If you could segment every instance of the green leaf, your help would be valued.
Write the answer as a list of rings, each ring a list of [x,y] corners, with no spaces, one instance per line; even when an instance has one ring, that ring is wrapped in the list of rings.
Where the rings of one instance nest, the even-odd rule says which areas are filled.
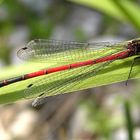
[[[133,24],[134,28],[135,26],[140,32],[140,14],[139,16],[140,10],[140,6],[133,2],[129,0],[125,0],[125,1],[123,0],[119,0],[121,1],[114,1],[114,2],[118,8],[122,13],[124,16],[125,14],[125,16],[130,23]]]
[[[124,20],[125,22],[126,18],[118,8],[115,3],[111,0],[97,0],[99,1],[91,0],[70,0],[70,1],[84,5],[85,5],[92,8],[96,9],[110,16],[114,17],[118,19],[123,20]]]
[[[130,66],[133,59],[133,57],[125,59],[121,60],[118,60],[112,63],[99,72],[95,77],[95,75],[90,77],[91,78],[84,79],[81,84],[80,90],[83,89],[91,88],[92,87],[96,87],[109,84],[127,80],[129,71],[130,71]],[[20,82],[15,83],[8,86],[6,86],[2,88],[0,88],[0,104],[9,103],[15,102],[16,101],[25,99],[25,89],[30,83],[35,82],[37,79],[44,78],[42,77],[47,78],[47,74],[46,76],[42,76],[40,77],[27,80]],[[12,77],[23,74],[40,69],[41,69],[45,67],[44,64],[31,64],[26,66],[26,65],[15,68],[10,68],[0,73],[1,80],[2,79]],[[139,63],[136,62],[132,72],[131,78],[139,78],[140,76],[140,75],[139,71],[140,67]],[[76,86],[67,91],[68,92],[75,91],[79,90],[79,87],[76,87]],[[65,76],[63,76],[59,78],[62,80],[66,79],[65,78]],[[51,94],[47,96],[52,96],[56,94]],[[53,74],[57,76],[57,73]],[[43,85],[39,85],[40,87]]]
[[[140,32],[140,6],[136,4],[136,3],[129,0],[97,0],[99,1],[91,0],[71,0],[69,1],[75,2],[80,4],[85,5],[92,8],[96,9],[108,15],[121,21],[129,22],[135,26],[133,27],[136,27]]]

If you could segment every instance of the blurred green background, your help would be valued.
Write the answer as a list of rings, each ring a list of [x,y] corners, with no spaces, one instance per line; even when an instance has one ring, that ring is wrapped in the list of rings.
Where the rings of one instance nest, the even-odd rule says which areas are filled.
[[[120,83],[96,88],[74,93],[47,98],[47,103],[36,108],[31,107],[31,101],[22,101],[7,105],[1,105],[0,110],[1,114],[0,119],[0,140],[23,140],[21,139],[34,140],[113,140],[140,140],[140,114],[139,103],[140,99],[139,90],[139,80],[135,81],[130,81],[128,86],[126,87],[124,83]],[[0,0],[0,66],[3,71],[10,71],[12,68],[22,64],[23,62],[17,58],[16,53],[19,48],[28,42],[33,39],[39,38],[67,40],[92,41],[115,41],[130,40],[134,38],[138,38],[140,33],[140,0],[100,0],[96,1],[92,0],[25,0]],[[3,75],[0,79],[4,77]]]

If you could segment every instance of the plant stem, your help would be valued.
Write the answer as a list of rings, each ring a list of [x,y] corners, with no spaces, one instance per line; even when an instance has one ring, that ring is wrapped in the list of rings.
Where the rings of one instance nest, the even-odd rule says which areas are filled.
[[[131,109],[130,104],[128,100],[127,99],[124,103],[124,112],[125,110],[124,114],[125,112],[126,124],[128,135],[128,140],[134,140],[133,133],[133,123],[131,113]]]

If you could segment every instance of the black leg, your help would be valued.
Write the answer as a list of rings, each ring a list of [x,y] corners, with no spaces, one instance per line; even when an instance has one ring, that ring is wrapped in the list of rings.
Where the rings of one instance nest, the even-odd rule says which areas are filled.
[[[126,87],[128,85],[128,81],[130,78],[134,64],[137,59],[140,59],[140,56],[136,57],[135,57],[132,62],[131,67],[129,72],[128,79],[126,81]]]

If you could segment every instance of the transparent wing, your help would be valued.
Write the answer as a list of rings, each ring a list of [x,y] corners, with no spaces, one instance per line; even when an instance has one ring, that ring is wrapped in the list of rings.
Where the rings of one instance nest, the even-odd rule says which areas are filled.
[[[41,62],[48,62],[50,63],[51,61],[59,63],[62,62],[71,62],[75,61],[77,62],[99,57],[103,54],[107,55],[109,53],[113,51],[118,51],[118,52],[125,49],[125,45],[126,43],[100,42],[102,43],[94,42],[93,43],[83,42],[65,41],[53,40],[37,39],[30,42],[26,45],[26,47],[20,49],[17,54],[19,58],[24,59],[22,60]]]
[[[81,90],[82,88],[82,86],[85,80],[94,76],[101,70],[106,66],[112,62],[113,61],[109,61],[107,62],[103,62],[105,63],[98,64],[95,66],[87,66],[80,68],[72,69],[67,71],[61,72],[54,74],[47,75],[37,81],[33,83],[28,86],[24,93],[26,99],[27,98],[33,98],[37,97],[33,103],[33,106],[36,106],[45,102],[46,99],[43,97],[51,96],[59,94],[63,94],[69,92],[75,91],[77,90]]]

